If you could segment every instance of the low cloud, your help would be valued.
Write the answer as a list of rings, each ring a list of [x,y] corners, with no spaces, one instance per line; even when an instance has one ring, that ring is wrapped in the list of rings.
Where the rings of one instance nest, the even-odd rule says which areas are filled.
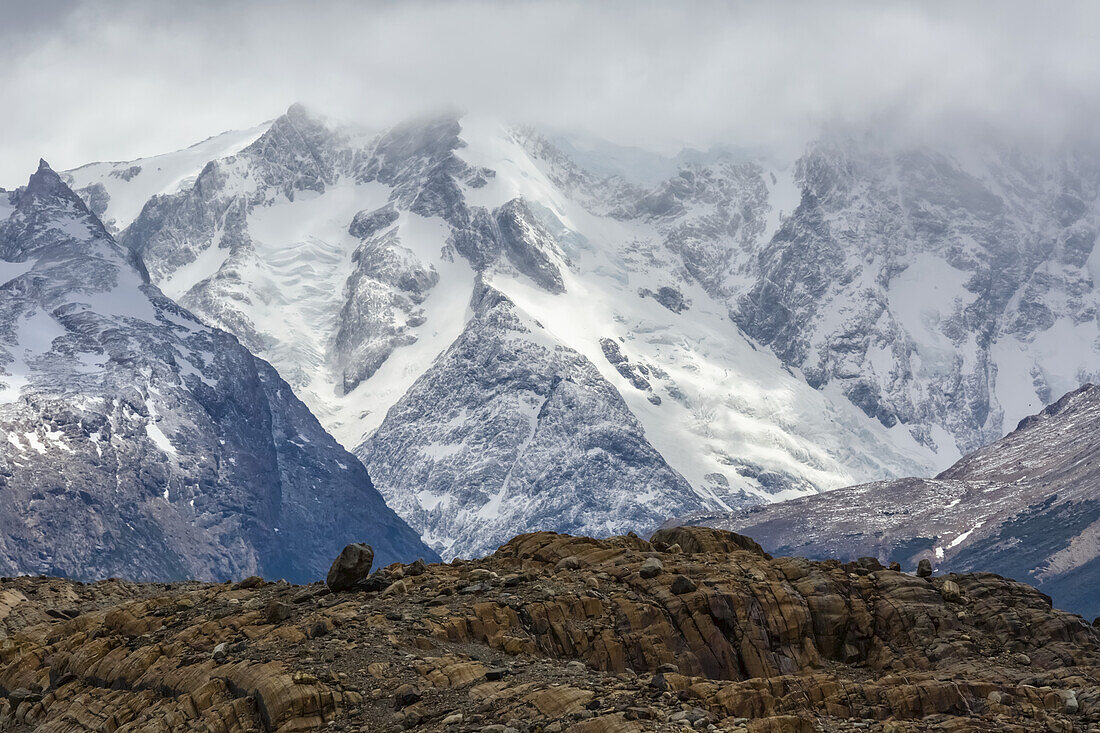
[[[1100,21],[1100,4],[998,2],[688,3],[592,2],[136,2],[86,3],[64,1],[0,5],[0,99],[6,100],[0,144],[0,186],[21,184],[41,155],[60,169],[99,159],[126,159],[177,148],[225,129],[248,126],[278,114],[296,100],[333,117],[383,126],[403,117],[449,106],[665,150],[716,143],[793,150],[827,124],[871,125],[901,135],[932,136],[979,130],[1017,137],[1024,143],[1054,144],[1074,136],[1090,137],[1100,102],[1100,58],[1091,34]]]

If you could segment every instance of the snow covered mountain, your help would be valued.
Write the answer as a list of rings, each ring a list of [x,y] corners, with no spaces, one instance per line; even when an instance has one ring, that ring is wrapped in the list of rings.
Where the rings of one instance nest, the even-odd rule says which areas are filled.
[[[302,581],[321,579],[335,554],[349,541],[370,541],[382,562],[435,556],[386,505],[362,465],[329,436],[270,365],[252,356],[232,335],[206,327],[148,283],[142,268],[44,161],[25,188],[0,192],[0,462],[0,574],[44,574],[90,579],[117,576],[143,580],[235,578],[257,573]]]
[[[1100,579],[1100,457],[1100,387],[1087,385],[1066,395],[1038,414],[1024,419],[1009,436],[970,454],[933,479],[912,478],[867,484],[783,503],[726,514],[716,514],[687,518],[687,523],[721,527],[750,535],[775,554],[847,559],[873,555],[883,562],[898,561],[909,571],[926,557],[939,572],[991,571],[1035,585],[1052,596],[1057,606],[1092,617],[1100,615],[1100,594],[1095,590]]]
[[[163,291],[270,362],[339,441],[363,458],[388,502],[447,556],[489,550],[500,537],[534,526],[595,534],[646,528],[663,515],[775,501],[878,478],[931,473],[1004,432],[1002,428],[1092,375],[1097,336],[1091,256],[1100,165],[1076,153],[1037,161],[991,146],[964,156],[890,147],[876,140],[828,135],[790,163],[721,150],[666,159],[588,141],[581,145],[467,116],[444,115],[377,132],[330,124],[296,106],[262,130],[221,136],[206,143],[238,151],[203,165],[188,151],[157,157],[157,192],[141,210],[112,204],[113,177],[135,169],[135,183],[151,169],[148,161],[86,167],[71,174],[91,204],[98,202]],[[584,407],[556,425],[553,396],[564,381]],[[567,486],[550,491],[545,479],[568,466]]]
[[[495,288],[479,283],[472,304],[473,314],[462,334],[390,410],[381,426],[360,450],[380,486],[415,487],[415,491],[393,490],[387,495],[391,506],[415,526],[426,527],[425,540],[445,547],[485,551],[506,542],[509,534],[551,528],[575,534],[592,528],[604,535],[659,525],[670,509],[700,506],[687,482],[671,468],[646,439],[642,426],[620,395],[588,359],[554,339],[545,328]]]
[[[241,152],[187,173],[184,161],[176,178],[196,182],[150,200],[132,224],[114,215],[108,196],[104,211],[124,228],[122,239],[143,262],[154,282],[205,321],[236,334],[249,349],[269,360],[336,437],[363,458],[388,502],[447,555],[482,551],[521,528],[538,526],[595,533],[648,529],[683,509],[731,507],[837,487],[857,480],[926,469],[934,455],[902,430],[892,430],[868,418],[849,402],[814,389],[771,354],[754,346],[728,317],[728,304],[715,298],[683,267],[659,223],[601,212],[591,193],[555,181],[556,165],[533,152],[531,134],[476,120],[449,116],[410,122],[376,134],[328,125],[295,105]],[[495,351],[530,370],[502,369],[496,382],[455,359],[485,359]],[[562,424],[551,428],[555,397],[575,389],[589,409],[563,413]],[[546,481],[565,465],[574,488],[551,492]],[[765,220],[778,219],[763,188],[758,205]],[[461,428],[462,418],[500,423],[499,434],[482,425]],[[453,396],[445,417],[436,412],[442,391]],[[621,188],[609,182],[598,193],[618,198]]]

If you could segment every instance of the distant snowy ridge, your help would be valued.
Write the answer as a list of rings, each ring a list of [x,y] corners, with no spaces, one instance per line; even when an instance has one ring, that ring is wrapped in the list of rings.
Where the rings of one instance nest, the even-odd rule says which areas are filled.
[[[101,216],[110,210],[110,214],[103,222],[113,233],[122,230],[136,218],[147,201],[154,196],[175,193],[191,185],[206,164],[213,160],[236,153],[259,137],[271,124],[266,123],[247,130],[225,132],[179,151],[131,162],[105,162],[88,164],[62,174],[66,183],[81,195],[94,213]]]

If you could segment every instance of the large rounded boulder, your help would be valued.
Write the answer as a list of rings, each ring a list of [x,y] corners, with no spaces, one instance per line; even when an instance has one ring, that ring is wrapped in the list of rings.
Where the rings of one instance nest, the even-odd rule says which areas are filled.
[[[326,582],[329,588],[334,592],[338,592],[350,589],[370,574],[374,556],[373,550],[369,545],[361,543],[354,543],[346,546],[333,563],[327,575]]]

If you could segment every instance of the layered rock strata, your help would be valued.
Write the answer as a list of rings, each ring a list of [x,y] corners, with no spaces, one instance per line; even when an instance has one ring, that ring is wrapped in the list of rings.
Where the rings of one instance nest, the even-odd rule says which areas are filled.
[[[983,573],[925,579],[880,567],[873,559],[847,564],[769,557],[747,538],[703,527],[661,531],[649,542],[630,536],[599,540],[546,533],[519,536],[485,559],[444,565],[396,564],[375,572],[359,589],[334,594],[322,583],[301,587],[252,579],[235,585],[134,585],[110,581],[86,585],[51,579],[6,580],[0,588],[0,726],[15,730],[270,730],[573,732],[717,730],[741,731],[930,730],[1084,730],[1100,722],[1100,635],[1080,618],[1051,608],[1047,597],[1024,585]]]

